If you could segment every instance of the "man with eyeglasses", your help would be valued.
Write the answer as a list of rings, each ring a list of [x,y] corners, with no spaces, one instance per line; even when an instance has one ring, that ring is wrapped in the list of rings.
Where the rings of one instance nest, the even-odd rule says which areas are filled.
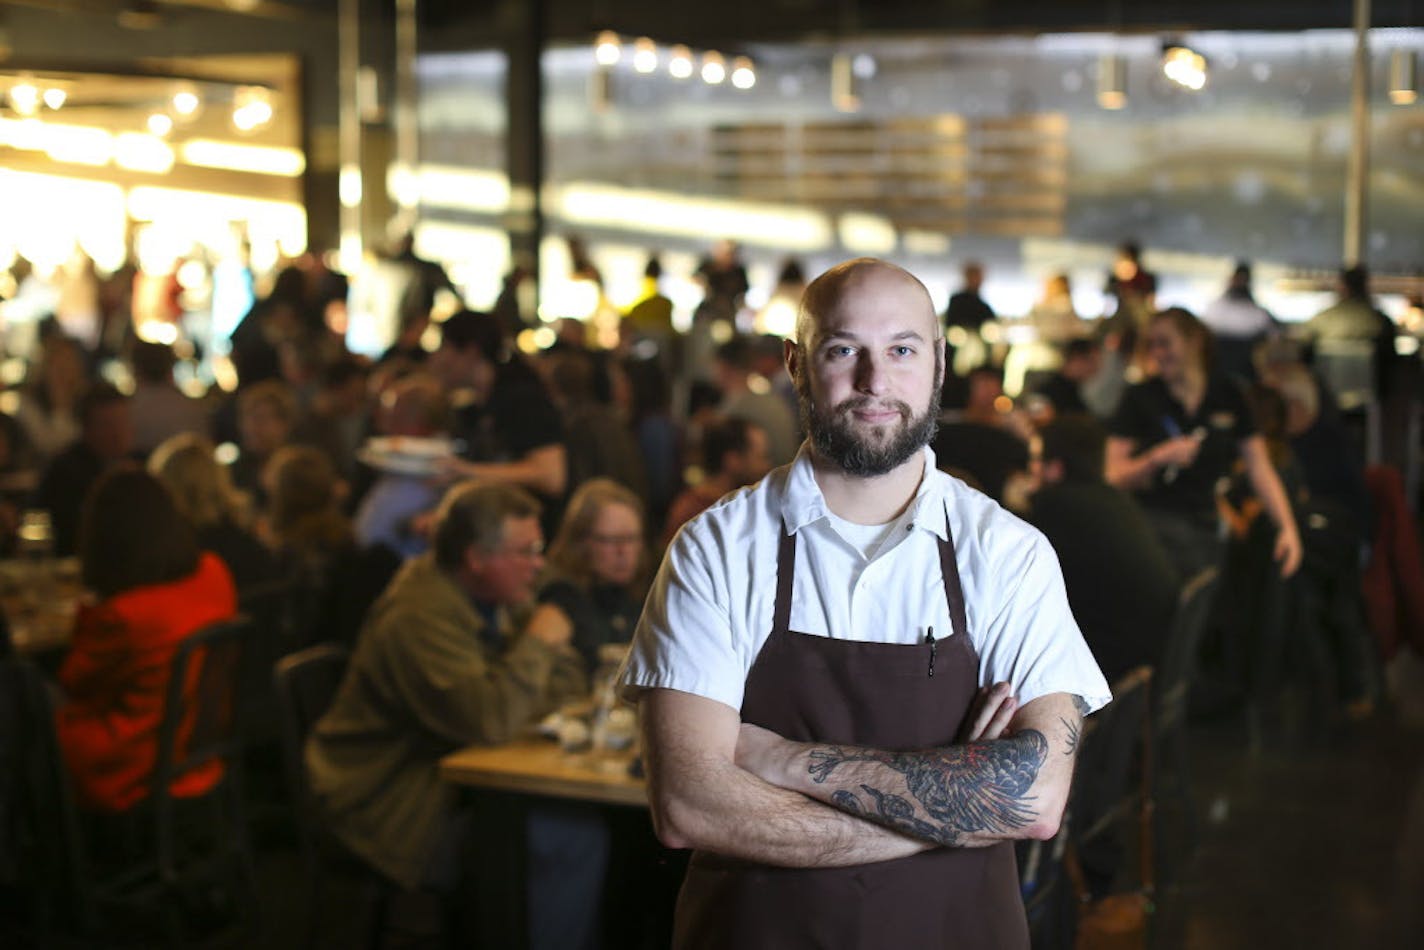
[[[472,482],[450,490],[437,515],[431,551],[407,562],[371,609],[338,693],[308,741],[305,758],[311,790],[336,837],[356,855],[403,888],[429,888],[450,896],[451,911],[469,912],[464,896],[474,847],[471,809],[459,807],[456,790],[440,780],[437,765],[443,756],[469,744],[504,742],[563,702],[588,690],[579,658],[571,645],[572,627],[559,611],[531,606],[533,585],[544,563],[539,503],[521,488]],[[557,920],[571,935],[594,931],[608,837],[601,825],[553,813],[531,814],[529,824],[529,915],[532,934],[542,920]],[[588,878],[571,882],[569,874],[557,873],[551,887],[538,876],[552,865]]]

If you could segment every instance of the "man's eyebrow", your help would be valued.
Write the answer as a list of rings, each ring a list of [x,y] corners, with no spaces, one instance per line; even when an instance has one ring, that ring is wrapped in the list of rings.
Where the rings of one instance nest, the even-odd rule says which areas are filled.
[[[845,340],[859,342],[863,339],[858,335],[847,330],[838,329],[830,331],[818,337],[818,342],[823,343],[832,341]],[[912,340],[924,342],[924,337],[915,330],[907,329],[894,334],[889,338],[893,341]]]

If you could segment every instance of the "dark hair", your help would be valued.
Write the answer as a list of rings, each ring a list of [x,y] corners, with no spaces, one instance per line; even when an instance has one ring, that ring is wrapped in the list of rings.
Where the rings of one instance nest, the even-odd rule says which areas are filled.
[[[1075,338],[1068,341],[1062,348],[1062,354],[1065,361],[1084,356],[1094,355],[1101,347],[1100,341],[1092,338]]]
[[[1134,261],[1139,261],[1141,254],[1141,247],[1139,243],[1134,240],[1127,240],[1118,245],[1118,253]]]
[[[707,426],[703,434],[701,444],[702,466],[709,475],[721,474],[724,457],[727,452],[747,452],[749,441],[749,433],[753,424],[744,418],[734,417],[719,420]]]
[[[87,428],[91,423],[92,415],[100,409],[111,405],[126,403],[128,398],[110,383],[100,381],[93,384],[85,391],[78,404],[77,413],[82,425]]]
[[[722,402],[722,392],[715,385],[704,380],[694,380],[689,387],[687,414],[691,417],[703,409],[717,407]]]
[[[338,389],[357,379],[365,379],[369,370],[362,362],[352,357],[347,356],[339,358],[324,367],[321,374],[321,386],[327,389]]]
[[[162,343],[139,340],[135,340],[132,346],[130,358],[134,375],[137,379],[151,383],[161,383],[171,381],[176,358],[171,346]]]
[[[1342,270],[1340,274],[1340,282],[1347,294],[1352,297],[1365,298],[1369,295],[1369,273],[1367,267],[1361,264]]]
[[[666,412],[671,405],[671,384],[660,362],[655,358],[638,359],[629,357],[624,359],[623,368],[630,387],[632,404],[630,421],[636,423],[649,416]]]
[[[79,545],[82,578],[86,586],[105,599],[138,587],[171,582],[191,575],[197,567],[200,552],[193,530],[176,508],[168,491],[156,478],[139,468],[123,467],[103,475],[88,492],[82,508]]]
[[[644,270],[644,276],[655,280],[661,278],[663,274],[663,269],[659,255],[654,252],[649,258]]]
[[[752,361],[753,349],[751,340],[744,335],[738,334],[718,346],[715,351],[715,359],[737,370],[750,370]]]
[[[1065,480],[1073,482],[1098,482],[1103,480],[1105,459],[1106,432],[1100,422],[1088,413],[1064,414],[1041,429],[1042,460],[1045,465],[1057,460],[1063,464]]]
[[[504,329],[500,319],[490,313],[467,310],[461,310],[449,316],[440,324],[442,345],[447,344],[459,350],[466,350],[472,346],[478,349],[481,356],[491,363],[498,364],[505,362],[508,356]]]
[[[436,562],[441,568],[452,569],[459,567],[470,547],[477,547],[487,552],[492,551],[503,541],[505,520],[537,517],[541,512],[540,503],[525,490],[517,487],[492,483],[471,482],[458,485],[447,493],[439,509],[432,545]]]

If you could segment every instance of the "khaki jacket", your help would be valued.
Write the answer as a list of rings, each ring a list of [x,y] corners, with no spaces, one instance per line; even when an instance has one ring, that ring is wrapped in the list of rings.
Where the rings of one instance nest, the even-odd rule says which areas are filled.
[[[462,590],[426,555],[407,562],[372,608],[346,674],[331,707],[314,728],[304,753],[312,793],[332,832],[355,853],[403,887],[419,886],[437,839],[453,807],[456,793],[438,775],[438,761],[445,755],[468,744],[505,742],[556,706],[588,690],[577,653],[553,649],[532,637],[509,634],[516,627],[501,612],[499,636],[490,636],[486,622]]]

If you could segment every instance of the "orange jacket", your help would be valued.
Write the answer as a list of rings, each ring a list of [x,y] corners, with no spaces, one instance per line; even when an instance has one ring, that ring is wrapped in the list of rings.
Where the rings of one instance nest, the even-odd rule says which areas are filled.
[[[210,624],[232,617],[236,612],[236,592],[227,568],[214,554],[204,553],[194,574],[177,581],[129,590],[97,605],[80,608],[72,643],[58,674],[68,700],[57,712],[57,729],[62,752],[74,780],[79,800],[86,807],[107,811],[127,811],[149,795],[148,783],[157,759],[157,741],[171,661],[182,640]],[[222,778],[222,764],[213,761],[175,780],[170,791],[180,797],[197,796],[211,789]]]

